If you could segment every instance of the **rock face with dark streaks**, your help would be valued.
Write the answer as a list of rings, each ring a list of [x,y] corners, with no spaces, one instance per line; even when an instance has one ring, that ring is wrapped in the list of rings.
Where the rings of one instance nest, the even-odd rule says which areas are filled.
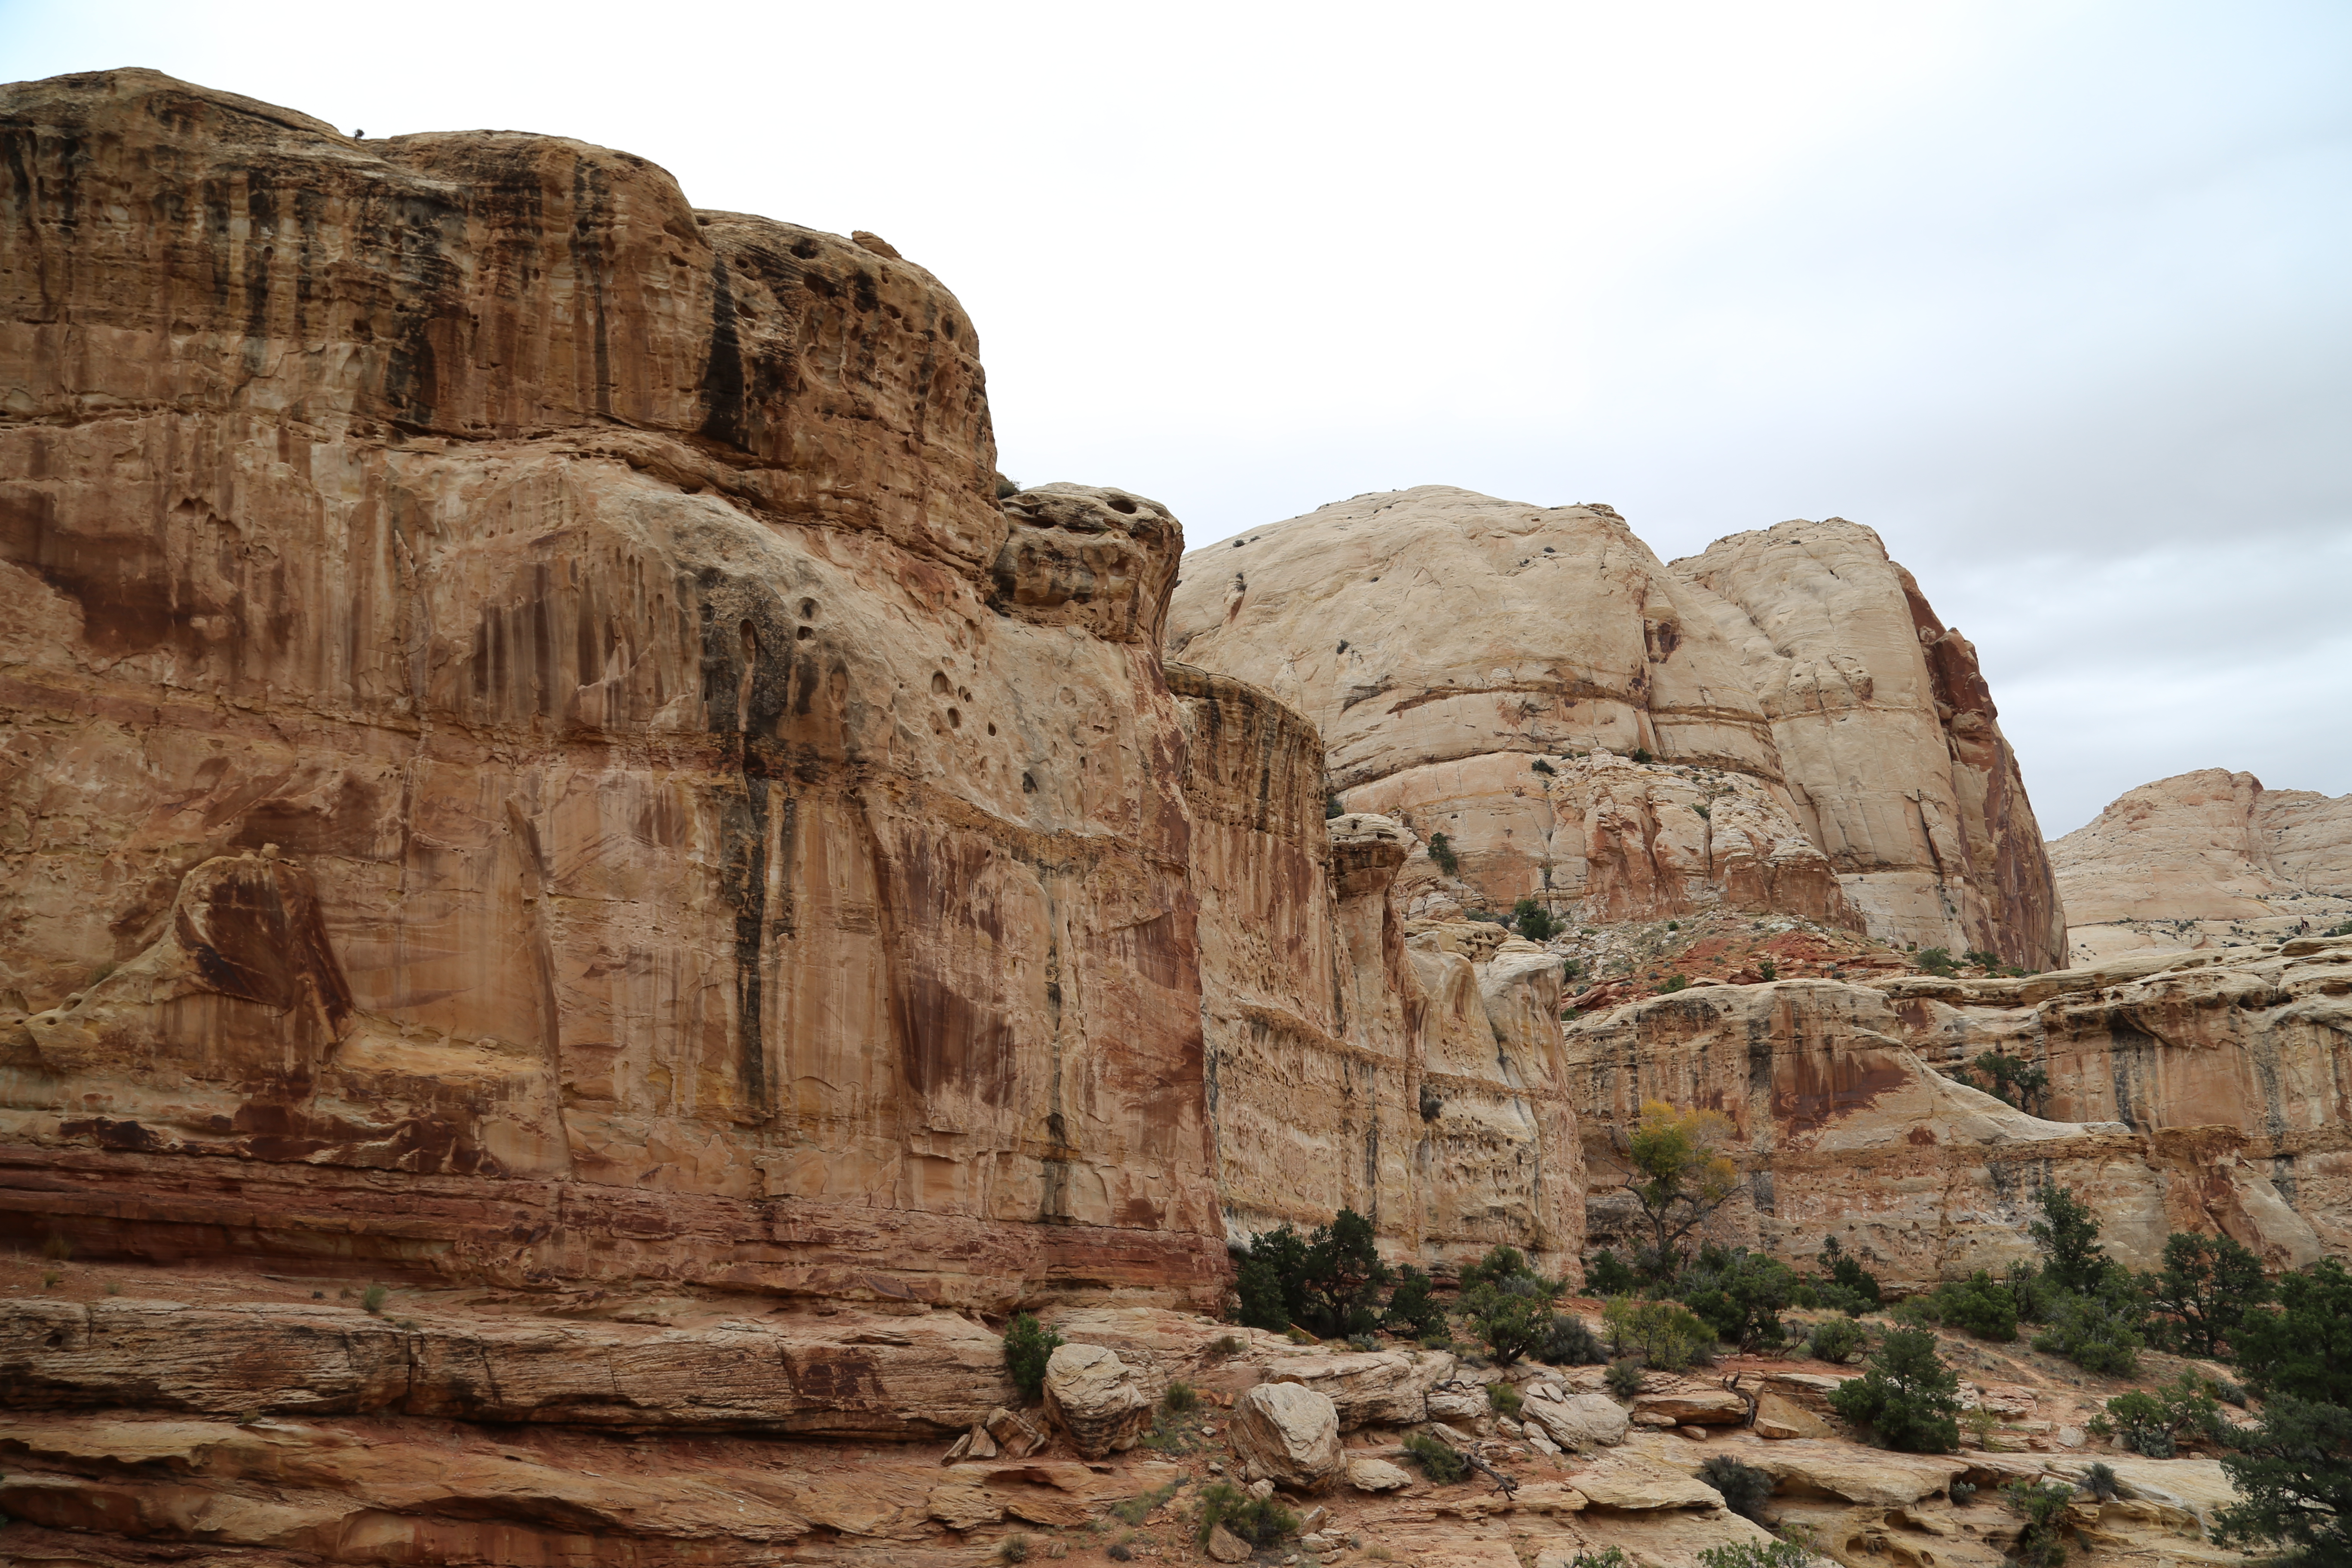
[[[1213,1295],[1225,1268],[1205,1122],[1183,733],[1160,675],[1159,626],[1181,535],[1163,510],[1121,492],[1052,487],[1000,508],[975,333],[953,295],[888,247],[691,205],[645,160],[553,137],[478,132],[355,142],[310,118],[135,70],[20,83],[0,96],[0,993],[16,1005],[0,1121],[9,1229],[159,1258],[233,1247],[504,1282],[654,1277],[817,1293],[1003,1304],[1042,1288]]]

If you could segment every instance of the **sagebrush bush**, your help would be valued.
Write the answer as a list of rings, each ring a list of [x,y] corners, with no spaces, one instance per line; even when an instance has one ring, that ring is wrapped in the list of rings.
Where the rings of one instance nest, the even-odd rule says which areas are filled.
[[[1443,1485],[1459,1482],[1468,1472],[1468,1466],[1459,1452],[1442,1441],[1420,1432],[1406,1435],[1402,1445],[1408,1456],[1431,1481]]]
[[[1813,1326],[1806,1346],[1812,1358],[1834,1363],[1844,1363],[1866,1347],[1867,1332],[1854,1321],[1842,1318],[1824,1321]]]
[[[1297,1531],[1298,1517],[1274,1498],[1255,1499],[1228,1482],[1219,1481],[1203,1489],[1197,1538],[1205,1545],[1214,1529],[1221,1524],[1227,1531],[1252,1546],[1272,1546]]]
[[[1041,1394],[1048,1363],[1054,1351],[1064,1342],[1058,1335],[1044,1328],[1033,1315],[1021,1312],[1009,1323],[1003,1341],[1003,1353],[1007,1371],[1026,1398],[1034,1399]]]
[[[1769,1473],[1725,1454],[1709,1457],[1698,1470],[1698,1479],[1722,1495],[1727,1509],[1744,1517],[1760,1521],[1760,1512],[1773,1491],[1774,1480]]]

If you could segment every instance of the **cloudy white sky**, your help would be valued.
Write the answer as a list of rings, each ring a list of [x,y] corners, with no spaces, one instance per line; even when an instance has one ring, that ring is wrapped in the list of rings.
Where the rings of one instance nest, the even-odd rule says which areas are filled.
[[[2046,830],[2067,831],[2130,785],[2198,766],[2253,770],[2271,786],[2352,792],[2352,7],[2340,0],[1999,4],[1084,5],[442,5],[0,4],[0,80],[133,63],[295,107],[371,134],[490,126],[559,132],[637,152],[668,167],[696,203],[881,234],[953,287],[979,325],[1006,472],[1124,486],[1171,504],[1197,544],[1362,491],[1442,481],[1538,503],[1609,500],[1668,558],[1737,530],[1834,513],[1875,526],[1944,614],[1977,642]]]

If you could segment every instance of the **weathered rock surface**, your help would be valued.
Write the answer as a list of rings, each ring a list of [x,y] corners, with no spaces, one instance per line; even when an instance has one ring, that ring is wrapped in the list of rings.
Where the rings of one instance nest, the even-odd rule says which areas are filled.
[[[2050,844],[2051,861],[2069,913],[2072,960],[2084,963],[2146,951],[2249,948],[2331,928],[2352,914],[2352,795],[2332,799],[2310,791],[2269,791],[2252,774],[2209,768],[2142,785],[2116,799],[2091,823]]]
[[[1339,1418],[1332,1400],[1322,1393],[1297,1384],[1268,1383],[1246,1390],[1234,1404],[1230,1435],[1243,1478],[1301,1490],[1317,1489],[1343,1471],[1348,1458],[1340,1445]]]
[[[1409,1426],[1427,1420],[1429,1390],[1453,1377],[1458,1362],[1451,1352],[1416,1350],[1384,1351],[1276,1358],[1265,1364],[1268,1381],[1292,1384],[1321,1393],[1331,1400],[1342,1432],[1368,1425]]]
[[[1357,1490],[1369,1493],[1379,1493],[1401,1489],[1412,1484],[1412,1475],[1397,1466],[1381,1459],[1368,1458],[1352,1458],[1348,1462],[1345,1472],[1349,1485]]]
[[[1194,826],[1203,1016],[1218,1179],[1228,1232],[1238,1241],[1286,1222],[1305,1231],[1346,1206],[1370,1219],[1386,1251],[1423,1265],[1475,1258],[1498,1242],[1521,1247],[1555,1270],[1574,1268],[1582,1232],[1580,1154],[1557,1044],[1559,963],[1528,944],[1453,952],[1407,934],[1391,886],[1412,838],[1396,822],[1372,814],[1327,818],[1322,742],[1304,718],[1258,688],[1178,663],[1167,668],[1189,742],[1185,795]]]
[[[1622,1441],[1630,1426],[1628,1411],[1613,1400],[1599,1394],[1582,1393],[1562,1395],[1556,1393],[1556,1385],[1539,1384],[1530,1391],[1522,1406],[1523,1418],[1538,1423],[1551,1438],[1564,1447],[1580,1447],[1592,1443],[1610,1447]]]
[[[1444,832],[1469,884],[1496,906],[1531,895],[1594,921],[1686,913],[1716,903],[1866,924],[1874,935],[2047,965],[2063,952],[2063,922],[2022,785],[1969,645],[1940,623],[1871,531],[1834,519],[1737,536],[1669,569],[1605,506],[1537,509],[1437,486],[1359,498],[1187,555],[1167,626],[1171,656],[1262,685],[1305,714],[1326,737],[1333,786],[1349,808],[1393,816],[1424,840]]]
[[[1207,1296],[1223,1269],[1205,1121],[1181,734],[1156,648],[1178,532],[1163,510],[1119,492],[1049,488],[999,509],[975,336],[958,302],[927,272],[880,249],[765,219],[696,210],[644,160],[556,138],[487,132],[355,142],[310,118],[135,70],[19,84],[0,94],[0,132],[21,174],[0,195],[0,596],[16,609],[0,629],[1,981],[33,1019],[5,1032],[10,1229],[158,1258],[234,1247],[461,1278],[679,1278],[787,1290],[1004,1304],[1047,1282]]]
[[[2018,766],[1970,644],[1937,616],[1908,572],[1892,561],[1874,531],[1838,519],[1791,521],[1725,538],[1672,569],[1696,591],[1716,632],[1738,651],[1749,686],[1769,719],[1779,764],[1805,821],[1873,934],[1927,946],[1993,952],[2005,962],[2041,969],[2063,962],[2067,921]]]
[[[1098,1346],[1066,1343],[1055,1348],[1050,1355],[1043,1386],[1046,1411],[1082,1458],[1096,1458],[1131,1447],[1148,1426],[1154,1400],[1135,1372],[1114,1352]]]
[[[1594,1181],[1589,1205],[1595,1237],[1630,1237],[1627,1201],[1609,1191],[1615,1139],[1647,1097],[1719,1107],[1733,1121],[1747,1192],[1718,1217],[1726,1234],[1802,1263],[1833,1233],[1890,1280],[1927,1283],[2026,1257],[2031,1189],[2054,1179],[2095,1204],[2109,1250],[2134,1268],[2153,1268],[2171,1230],[2225,1231],[2284,1268],[2352,1247],[2352,1157],[2338,1087],[2352,1068],[2352,939],[2304,939],[2252,959],[2174,953],[2005,981],[1887,980],[1865,987],[1818,981],[1712,986],[1633,1003],[1570,1024],[1565,1031]],[[2052,1082],[2044,1116],[2030,1115],[1943,1075],[1993,1049],[2042,1064]]]

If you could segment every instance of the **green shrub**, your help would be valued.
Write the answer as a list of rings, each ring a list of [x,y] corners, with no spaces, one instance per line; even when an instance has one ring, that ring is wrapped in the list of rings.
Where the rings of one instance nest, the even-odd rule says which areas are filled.
[[[1783,1263],[1759,1253],[1707,1247],[1677,1282],[1676,1295],[1723,1340],[1748,1352],[1775,1349],[1785,1342],[1786,1332],[1778,1314],[1793,1303],[1798,1276]]]
[[[1244,1325],[1278,1332],[1289,1328],[1290,1321],[1276,1266],[1269,1258],[1254,1256],[1241,1262],[1236,1280],[1237,1317]]]
[[[1346,814],[1343,804],[1336,794],[1327,793],[1325,806],[1325,817],[1327,821],[1336,818]]]
[[[1025,1398],[1034,1399],[1041,1394],[1048,1363],[1054,1350],[1065,1342],[1058,1335],[1044,1328],[1032,1314],[1021,1313],[1013,1318],[1003,1341],[1006,1369]]]
[[[1916,961],[1920,968],[1932,975],[1949,977],[1955,973],[1956,963],[1947,948],[1932,947],[1920,951],[1916,955]]]
[[[1600,1340],[1581,1319],[1566,1313],[1555,1313],[1547,1327],[1541,1342],[1535,1352],[1537,1359],[1553,1366],[1570,1366],[1604,1363],[1609,1358]]]
[[[2117,1269],[2113,1284],[2095,1294],[2063,1293],[2053,1299],[2048,1310],[2048,1327],[2031,1341],[2034,1349],[2059,1355],[2093,1373],[2118,1376],[2135,1375],[2138,1369],[2137,1353],[2144,1342],[2137,1330],[2141,1307],[2126,1279]]]
[[[1600,1297],[1630,1294],[1637,1285],[1638,1279],[1633,1268],[1616,1256],[1612,1249],[1604,1248],[1588,1264],[1586,1271],[1586,1289],[1589,1294]]]
[[[2017,1316],[2014,1297],[1987,1271],[1979,1269],[1965,1280],[1946,1281],[1933,1294],[1941,1322],[1988,1341],[2009,1342],[2017,1338]]]
[[[1613,1351],[1661,1370],[1678,1371],[1687,1368],[1711,1348],[1715,1335],[1707,1324],[1678,1303],[1668,1301],[1641,1301],[1626,1297],[1612,1298],[1604,1310],[1604,1324]]]
[[[1669,994],[1677,993],[1686,988],[1689,983],[1687,975],[1679,973],[1670,975],[1659,989],[1661,994]]]
[[[1867,1346],[1867,1333],[1859,1324],[1848,1319],[1833,1319],[1814,1324],[1808,1341],[1807,1351],[1815,1360],[1842,1364],[1850,1361]]]
[[[1514,1278],[1538,1278],[1519,1249],[1507,1245],[1498,1245],[1489,1249],[1477,1262],[1464,1267],[1460,1271],[1458,1282],[1460,1289],[1465,1291],[1481,1284],[1496,1283]]]
[[[2095,1462],[2088,1467],[2080,1485],[2082,1489],[2102,1503],[2116,1500],[2120,1495],[2118,1478],[2111,1466],[2103,1462]]]
[[[1635,1568],[1621,1547],[1612,1546],[1600,1552],[1589,1552],[1580,1551],[1569,1563],[1569,1568]]]
[[[1704,1549],[1697,1554],[1701,1568],[1812,1568],[1818,1557],[1802,1540],[1780,1539],[1766,1543],[1749,1541]]]
[[[1448,878],[1457,877],[1459,869],[1458,859],[1444,833],[1433,833],[1428,842],[1428,854],[1431,858]]]
[[[2029,1224],[2029,1233],[2044,1258],[2042,1273],[2048,1285],[2059,1291],[2080,1293],[2093,1291],[2105,1279],[2111,1265],[2097,1239],[2101,1226],[2090,1209],[2066,1190],[2046,1182],[2034,1194],[2042,1217]]]
[[[1196,1407],[1198,1401],[1197,1391],[1181,1380],[1171,1382],[1160,1399],[1160,1408],[1172,1415],[1181,1415],[1189,1413]]]
[[[996,499],[1003,500],[1021,493],[1022,487],[1019,482],[1000,472],[994,476],[994,485]]]
[[[2224,1544],[2276,1543],[2301,1563],[2352,1563],[2352,1273],[2329,1258],[2276,1281],[2277,1308],[2249,1311],[2231,1342],[2248,1385],[2263,1402],[2261,1422],[2252,1428],[2223,1434],[2231,1452],[2221,1461],[2240,1499],[2218,1520],[2215,1539]]]
[[[1030,1555],[1030,1542],[1025,1533],[1014,1532],[1000,1543],[997,1555],[1003,1561],[1010,1563],[1025,1563]]]
[[[1462,1293],[1466,1322],[1498,1364],[1507,1365],[1538,1348],[1548,1339],[1556,1289],[1532,1276],[1519,1275],[1496,1282],[1483,1282]]]
[[[1621,1400],[1630,1401],[1640,1393],[1643,1381],[1643,1367],[1630,1358],[1611,1363],[1603,1374],[1603,1381],[1610,1392]]]
[[[1881,1306],[1883,1298],[1879,1282],[1852,1254],[1846,1252],[1833,1235],[1827,1237],[1816,1259],[1828,1273],[1829,1283],[1847,1292],[1865,1309]]]
[[[1377,1352],[1381,1347],[1378,1338],[1371,1332],[1359,1332],[1349,1335],[1345,1342],[1351,1350],[1362,1352]]]
[[[1778,978],[1777,963],[1768,957],[1759,962],[1759,972],[1761,981],[1765,983],[1776,982]]]
[[[1411,1433],[1404,1437],[1403,1446],[1409,1458],[1431,1481],[1443,1486],[1461,1481],[1468,1473],[1468,1466],[1459,1452],[1439,1439],[1419,1433]]]
[[[1772,1493],[1774,1483],[1770,1474],[1725,1454],[1709,1457],[1699,1468],[1698,1479],[1722,1495],[1727,1509],[1744,1517],[1760,1521],[1760,1512]]]
[[[1486,1390],[1489,1409],[1498,1415],[1517,1418],[1523,1406],[1522,1395],[1514,1385],[1507,1382],[1496,1382],[1486,1385]]]
[[[1228,1482],[1213,1483],[1203,1490],[1197,1539],[1204,1545],[1214,1529],[1221,1523],[1229,1532],[1252,1546],[1272,1546],[1297,1531],[1298,1518],[1274,1498],[1255,1499]]]
[[[2074,1489],[2062,1483],[2012,1481],[2001,1489],[2005,1503],[2026,1521],[2011,1556],[2020,1568],[2063,1568],[2066,1553],[2063,1533],[2068,1509],[2074,1499]]]
[[[1541,757],[1536,757],[1531,763],[1531,770],[1548,775],[1556,775],[1557,771],[1549,762]]]
[[[1948,1490],[1949,1499],[1954,1506],[1965,1506],[1971,1502],[1979,1490],[1978,1485],[1963,1480],[1956,1479],[1949,1483]]]
[[[1563,928],[1564,924],[1532,897],[1521,897],[1515,905],[1511,923],[1522,936],[1531,941],[1540,942],[1549,941]]]
[[[386,1288],[380,1284],[370,1284],[362,1296],[362,1308],[371,1314],[381,1314],[389,1293]]]
[[[1864,1375],[1843,1384],[1830,1397],[1836,1413],[1848,1422],[1870,1427],[1880,1446],[1901,1451],[1948,1453],[1958,1447],[1958,1375],[1940,1363],[1934,1334],[1923,1330],[1894,1330],[1885,1336]]]
[[[1967,1068],[1955,1068],[1948,1075],[1956,1081],[1989,1093],[2013,1108],[2039,1116],[2046,1108],[2050,1087],[2046,1070],[2039,1066],[1998,1051],[1988,1051],[1973,1058],[1974,1072],[1984,1074],[1981,1081]]]
[[[2222,1427],[2218,1404],[2204,1381],[2192,1373],[2185,1373],[2177,1380],[2152,1392],[2135,1389],[2108,1401],[2105,1409],[2118,1441],[2128,1450],[2154,1458],[2176,1458],[2180,1438],[2218,1438]]]

